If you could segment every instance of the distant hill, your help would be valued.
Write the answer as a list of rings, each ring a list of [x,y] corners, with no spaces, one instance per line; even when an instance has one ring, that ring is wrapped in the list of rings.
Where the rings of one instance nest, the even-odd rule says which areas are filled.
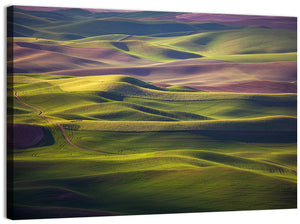
[[[199,32],[220,30],[233,29],[235,28],[215,23],[187,23],[172,21],[151,21],[139,20],[136,18],[146,18],[161,15],[170,14],[170,12],[126,12],[111,12],[103,13],[92,12],[82,9],[65,9],[50,11],[30,11],[14,8],[13,15],[14,15],[13,22],[11,16],[9,17],[9,21],[15,24],[14,31],[14,36],[22,36],[22,31],[20,25],[30,27],[34,32],[25,34],[29,37],[32,36],[36,37],[60,40],[68,40],[94,36],[100,35],[115,34],[142,35],[150,35],[169,36],[176,35],[180,32],[182,36],[185,32]],[[49,35],[47,38],[47,32]]]

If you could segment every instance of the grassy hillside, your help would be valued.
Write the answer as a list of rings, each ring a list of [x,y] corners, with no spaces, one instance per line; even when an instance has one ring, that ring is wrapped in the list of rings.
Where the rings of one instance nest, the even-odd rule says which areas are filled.
[[[39,79],[41,75],[35,74],[25,76],[21,75],[14,77],[14,88],[24,100],[30,104],[37,105],[46,112],[61,119],[72,120],[76,119],[99,120],[143,120],[152,121],[171,120],[169,121],[188,120],[227,119],[254,118],[258,117],[280,115],[296,116],[296,94],[251,94],[192,92],[184,92],[172,91],[168,88],[158,87],[152,85],[138,80],[128,76],[114,75],[110,76],[84,77],[64,77],[48,75],[49,79],[43,76],[43,80]],[[21,84],[25,82],[33,82],[30,84]],[[16,118],[23,116],[16,116]]]
[[[93,18],[109,18],[113,17],[126,18],[147,18],[163,16],[170,15],[175,15],[180,14],[182,13],[172,12],[168,12],[146,11],[128,11],[124,12],[120,11],[102,12],[92,12],[84,9],[72,8],[59,9],[52,12],[43,11],[27,10],[22,9],[15,7],[14,10],[15,12],[19,12],[23,13],[27,15],[35,16],[43,18],[51,19],[53,21],[70,20],[83,19],[84,17]]]
[[[52,39],[58,40],[77,39],[101,35],[116,34],[139,35],[147,35],[166,36],[183,35],[188,32],[200,32],[215,30],[234,29],[234,28],[223,25],[212,23],[200,24],[194,23],[185,23],[173,21],[146,21],[119,17],[97,18],[90,18],[90,12],[83,10],[76,11],[76,9],[71,9],[69,10],[63,10],[60,12],[51,13],[41,12],[35,13],[17,10],[13,16],[14,23],[18,25],[14,29],[14,36],[18,37],[21,30],[20,24],[21,25],[33,26],[35,32],[27,35],[41,38],[46,37],[45,33],[49,33]]]
[[[134,214],[194,211],[219,211],[274,208],[291,208],[295,206],[296,184],[295,162],[296,154],[296,94],[249,94],[193,92],[180,92],[177,87],[173,93],[169,88],[158,87],[131,77],[119,75],[90,77],[76,77],[34,74],[15,74],[13,88],[18,94],[19,100],[12,96],[14,104],[9,106],[14,112],[14,123],[37,125],[47,128],[53,139],[51,145],[38,145],[30,147],[14,149],[14,154],[9,153],[9,158],[13,158],[15,168],[14,177],[14,208],[18,218],[37,218],[43,215],[47,217],[59,217],[53,206],[72,216],[80,209],[86,209],[84,214]],[[51,209],[52,214],[34,213],[40,209]],[[231,200],[237,194],[243,195],[239,200]],[[128,206],[128,198],[134,198],[135,202]],[[133,194],[130,189],[140,189]],[[39,200],[32,196],[39,193]],[[22,129],[16,129],[18,133],[22,134]],[[200,200],[206,203],[195,203]],[[43,111],[42,117],[38,110]],[[63,194],[65,199],[59,199]],[[213,205],[207,206],[207,201]],[[162,203],[156,204],[157,199]]]
[[[136,33],[120,32],[111,31],[111,35],[96,33],[104,30],[108,32],[106,27],[116,27],[115,24],[106,25],[106,22],[100,21],[91,21],[94,28],[83,33],[84,29],[90,29],[90,26],[82,22],[84,24],[76,24],[74,29],[83,30],[80,34],[72,31],[70,26],[59,28],[55,27],[48,30],[44,29],[29,28],[22,25],[16,25],[15,32],[17,32],[16,36],[34,36],[38,39],[22,39],[26,41],[45,44],[67,44],[70,46],[80,48],[93,48],[97,47],[117,50],[123,53],[135,56],[144,59],[161,62],[181,59],[198,58],[204,58],[238,62],[255,63],[278,61],[296,61],[297,56],[296,49],[296,35],[295,31],[287,31],[258,28],[248,28],[236,30],[208,32],[172,37],[164,37],[156,38],[132,36]],[[53,42],[39,39],[47,39],[64,40],[66,41]],[[120,24],[119,26],[127,30],[127,23],[132,23],[125,20],[126,24]],[[137,31],[136,24],[132,24],[132,29]],[[112,23],[119,23],[119,20],[111,20]],[[140,24],[143,28],[146,24]],[[167,30],[163,26],[162,30]],[[170,23],[165,25],[169,27]],[[139,34],[143,36],[148,34]],[[100,28],[103,24],[104,28]],[[140,30],[148,30],[144,28]],[[148,28],[152,31],[154,29]]]
[[[161,213],[226,211],[297,208],[297,96],[296,89],[297,69],[296,30],[271,29],[275,19],[286,24],[286,19],[270,18],[273,23],[262,27],[262,18],[257,20],[257,26],[248,26],[244,19],[232,26],[225,26],[226,22],[204,21],[195,14],[165,12],[121,11],[95,12],[81,9],[62,9],[51,11],[27,10],[14,8],[14,14],[8,14],[8,22],[14,29],[8,35],[8,69],[11,73],[7,76],[8,166],[12,171],[8,177],[8,216],[16,219],[116,215],[154,214]],[[225,92],[208,92],[218,88]]]
[[[137,45],[145,50],[148,48],[142,45],[159,46],[164,46],[169,49],[183,51],[201,55],[211,59],[226,60],[242,62],[253,62],[284,61],[295,61],[296,53],[296,35],[295,31],[288,31],[258,28],[244,28],[244,29],[224,31],[207,32],[190,35],[164,38],[142,38],[135,36],[119,36],[111,35],[104,37],[88,38],[80,40],[81,45],[76,46],[95,46],[95,41],[92,45],[91,41],[108,40],[117,38],[118,44],[123,46],[122,51],[126,46],[128,53],[136,52],[132,45]],[[142,42],[134,42],[136,41],[144,41]]]
[[[294,40],[296,39],[296,33],[293,31],[286,31],[270,29],[258,28],[243,28],[245,29],[216,32],[210,32],[198,34],[182,37],[178,37],[170,38],[163,43],[167,44],[174,45],[183,49],[196,50],[200,51],[204,51],[208,54],[214,54],[222,55],[227,54],[231,55],[238,54],[279,53],[292,52],[296,52],[296,45]]]

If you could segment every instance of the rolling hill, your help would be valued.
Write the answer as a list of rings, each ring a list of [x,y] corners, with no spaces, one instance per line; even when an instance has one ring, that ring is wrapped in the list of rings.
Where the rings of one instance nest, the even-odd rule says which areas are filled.
[[[252,94],[192,92],[182,92],[163,87],[158,87],[131,77],[122,75],[77,77],[40,74],[15,74],[13,89],[18,92],[19,100],[12,96],[14,113],[15,131],[14,139],[18,139],[32,129],[28,143],[22,142],[22,146],[15,145],[14,159],[15,172],[14,179],[14,189],[15,205],[12,209],[15,213],[14,218],[62,217],[55,208],[63,212],[64,216],[80,216],[161,213],[179,211],[226,211],[240,209],[289,208],[294,206],[296,190],[296,172],[294,160],[296,156],[296,94]],[[247,203],[243,199],[232,202],[231,198],[238,193],[248,198]],[[222,188],[222,194],[216,194],[215,188],[216,184]],[[128,206],[128,198],[134,198],[135,202]],[[197,200],[205,200],[205,203],[195,203],[195,194]],[[206,202],[214,203],[213,207],[205,206]],[[37,193],[40,195],[38,201],[33,195]],[[51,213],[43,213],[44,209],[50,209]],[[159,199],[163,203],[158,205],[154,202]],[[262,193],[262,189],[268,189],[268,194]],[[146,194],[154,200],[149,203]],[[141,190],[130,193],[132,188]],[[43,119],[37,110],[43,111]],[[205,198],[198,192],[206,192]],[[208,185],[213,189],[207,192]],[[48,122],[41,122],[45,117]],[[231,184],[235,183],[233,192]],[[231,202],[230,206],[223,200]],[[181,202],[174,204],[173,200]],[[256,207],[259,200],[260,206]]]
[[[295,27],[296,18],[169,12],[97,10],[87,9],[23,7],[8,7],[7,135],[8,139],[7,162],[9,173],[7,183],[8,218],[18,219],[126,215],[189,212],[201,212],[297,208],[297,35]]]

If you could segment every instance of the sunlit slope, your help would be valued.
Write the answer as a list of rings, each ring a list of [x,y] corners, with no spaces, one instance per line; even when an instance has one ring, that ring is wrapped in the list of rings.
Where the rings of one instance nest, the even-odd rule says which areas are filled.
[[[115,48],[129,53],[139,57],[151,60],[158,61],[166,61],[182,59],[196,58],[200,58],[203,56],[202,55],[184,50],[184,51],[175,50],[171,48],[153,44],[146,41],[138,41],[140,40],[135,41],[127,40],[129,41],[115,42],[108,43],[110,44]]]
[[[246,29],[223,31],[207,32],[189,35],[164,38],[150,37],[143,38],[136,36],[124,36],[122,37],[114,35],[104,37],[100,36],[93,39],[89,38],[83,39],[79,41],[75,41],[71,46],[84,47],[100,46],[118,49],[127,53],[143,57],[147,57],[146,53],[154,52],[153,59],[161,47],[175,51],[187,52],[191,54],[189,58],[193,58],[192,53],[203,57],[212,59],[233,61],[240,62],[259,62],[282,61],[296,61],[296,31],[291,31],[275,30],[259,28],[244,28]],[[106,41],[112,39],[119,41],[115,43],[111,43]]]
[[[230,119],[245,118],[250,118],[279,115],[284,116],[296,116],[296,94],[260,94],[228,93],[186,92],[170,91],[168,88],[158,87],[131,77],[122,75],[78,77],[68,77],[56,79],[38,79],[39,76],[33,74],[24,76],[15,76],[15,84],[14,88],[18,91],[20,96],[29,103],[41,107],[47,114],[68,120],[78,119],[83,120],[167,120],[179,121],[184,120]],[[25,80],[29,80],[33,83],[27,84],[21,84]],[[53,76],[48,75],[49,78]]]
[[[134,49],[134,45],[143,46],[147,48],[147,45],[151,43],[152,46],[163,46],[167,48],[201,55],[207,58],[243,62],[257,62],[280,61],[295,61],[296,57],[296,32],[292,31],[258,28],[245,28],[236,30],[208,32],[182,36],[163,38],[165,37],[146,37],[142,38],[137,36],[123,36],[123,39],[119,36],[95,37],[98,40],[86,38],[79,41],[80,45],[76,46],[97,46],[97,40],[100,45],[101,41],[118,38],[118,45],[124,47],[120,50],[127,49],[128,53],[135,53],[136,47]],[[242,58],[237,58],[239,54]]]
[[[273,116],[271,117],[266,117],[247,119],[229,120],[228,118],[227,120],[195,121],[168,122],[150,121],[141,122],[137,121],[136,122],[132,121],[128,122],[118,121],[98,121],[100,122],[92,121],[80,121],[75,124],[79,125],[78,127],[75,125],[79,130],[84,130],[119,131],[163,131],[207,130],[212,131],[255,131],[260,132],[272,131],[276,132],[291,131],[296,131],[296,118],[287,116]]]
[[[15,9],[15,19],[8,23],[13,23],[16,40],[21,37],[28,37],[28,40],[21,39],[24,41],[47,44],[67,44],[71,46],[96,48],[103,47],[120,51],[123,53],[154,61],[162,62],[182,59],[202,57],[212,59],[240,62],[249,62],[296,61],[296,31],[290,30],[269,29],[269,28],[251,26],[245,27],[235,27],[226,26],[215,23],[186,23],[168,20],[162,21],[155,20],[155,21],[138,20],[137,18],[145,18],[157,13],[153,12],[107,13],[94,13],[84,10],[71,9],[54,12],[38,12]]]
[[[223,31],[217,32],[210,32],[180,37],[171,37],[167,39],[162,39],[155,41],[159,43],[173,45],[184,49],[188,49],[192,51],[203,51],[209,54],[229,55],[240,54],[249,54],[272,53],[277,53],[296,52],[296,32],[294,31],[281,30],[258,28],[246,28],[238,30]]]
[[[163,44],[179,50],[186,50],[201,54],[207,58],[240,62],[256,62],[279,61],[295,61],[297,53],[296,40],[296,31],[290,31],[260,28],[243,28],[245,29],[225,31],[210,32],[179,37],[171,37],[167,39],[153,40],[156,43]]]
[[[213,98],[216,99],[251,99],[253,98],[258,100],[263,99],[261,100],[268,99],[274,97],[276,101],[279,101],[287,99],[290,97],[295,97],[295,94],[265,94],[227,93],[226,94],[220,93],[196,92],[188,92],[166,91],[164,90],[173,90],[168,88],[164,89],[163,87],[158,87],[136,79],[128,76],[120,75],[107,75],[103,76],[98,76],[76,77],[69,79],[47,81],[51,84],[57,86],[63,90],[67,92],[73,92],[96,91],[110,92],[124,96],[132,97],[136,96],[139,98],[145,98],[163,100],[173,100],[177,101],[184,100],[208,100]]]
[[[29,38],[27,43],[27,38],[19,38],[20,42],[16,42],[14,49],[15,61],[9,61],[9,66],[14,65],[15,72],[50,72],[54,74],[74,75],[79,76],[94,75],[123,74],[130,75],[148,81],[165,83],[175,85],[218,85],[253,81],[258,80],[284,81],[291,82],[296,81],[296,53],[294,47],[294,35],[293,30],[286,39],[283,34],[272,33],[268,35],[266,30],[265,47],[255,41],[261,38],[255,34],[258,29],[254,29],[252,36],[255,45],[263,51],[244,54],[244,50],[249,48],[247,39],[240,38],[243,32],[239,29],[236,40],[233,44],[233,49],[229,46],[227,50],[222,50],[223,43],[222,35],[226,36],[223,31],[217,34],[221,36],[222,41],[211,40],[212,46],[203,46],[203,50],[189,49],[180,45],[179,37],[173,38],[159,38],[140,40],[136,40],[134,36],[123,40],[115,41],[102,40],[82,42],[53,42],[49,40]],[[182,37],[187,38],[186,43],[193,43],[192,39],[205,34],[199,34]],[[207,49],[216,49],[212,55]],[[244,29],[246,33],[251,31]],[[272,38],[272,35],[276,36],[277,38]],[[234,61],[239,63],[228,62]],[[235,49],[236,51],[229,51]]]
[[[22,100],[44,111],[44,115],[53,122],[60,122],[69,132],[71,140],[83,147],[97,149],[98,144],[103,145],[105,139],[96,137],[97,141],[89,141],[90,138],[78,138],[78,136],[94,136],[103,135],[98,131],[139,132],[152,132],[170,132],[179,133],[180,137],[171,140],[166,137],[167,142],[172,142],[176,139],[174,146],[179,145],[178,139],[182,139],[184,131],[188,137],[202,135],[209,139],[215,139],[211,142],[222,140],[231,141],[260,142],[281,142],[286,143],[295,141],[296,121],[296,94],[235,94],[192,92],[170,92],[164,88],[155,86],[127,76],[116,75],[110,76],[86,77],[75,78],[66,76],[60,76],[32,74],[24,75],[19,74],[14,77],[15,82],[13,88],[17,91]],[[38,111],[25,105],[14,99],[14,105],[8,105],[10,110],[14,111],[14,121],[20,123],[45,124],[45,121],[36,115]],[[138,91],[133,92],[128,96],[128,90],[125,92],[107,89],[105,91],[100,87],[106,83],[117,86],[121,84],[133,86],[135,90],[140,90],[144,93],[148,91],[156,93],[158,98],[144,98],[145,95]],[[188,94],[185,99],[173,100],[163,94]],[[190,146],[195,147],[201,142],[196,141]],[[67,83],[77,87],[75,92]],[[159,144],[157,150],[164,147]],[[145,150],[145,145],[138,150]],[[108,142],[111,138],[106,137]],[[111,151],[109,146],[106,150]],[[189,99],[192,96],[196,98]]]
[[[294,31],[259,28],[253,28],[248,28],[233,30],[221,31],[203,32],[190,35],[170,37],[154,37],[119,34],[95,35],[91,37],[78,40],[61,41],[57,40],[52,42],[58,43],[91,44],[93,41],[96,46],[97,42],[101,43],[101,41],[111,41],[115,40],[120,42],[133,41],[139,41],[151,43],[160,46],[167,46],[170,48],[175,48],[186,51],[205,53],[209,55],[225,55],[248,54],[282,53],[296,52],[296,32]],[[15,37],[16,41],[25,40],[29,42],[34,42],[38,43],[43,40],[39,38],[25,38]]]
[[[142,76],[144,80],[167,83],[175,85],[183,85],[188,84],[181,75],[186,73],[193,84],[210,85],[252,81],[257,79],[279,81],[295,81],[296,67],[295,61],[297,57],[296,48],[296,32],[261,28],[243,28],[245,29],[205,32],[189,35],[170,37],[155,37],[120,34],[103,35],[66,41],[53,41],[50,35],[47,39],[15,37],[16,45],[14,51],[16,57],[14,62],[15,72],[51,72],[55,74],[81,75],[112,74],[121,74],[132,75],[136,77]],[[214,59],[218,65],[212,65],[207,59]],[[180,64],[164,64],[161,62],[176,62]],[[210,76],[216,77],[215,82],[209,81]],[[190,62],[186,59],[192,60],[199,59],[199,61]],[[223,61],[231,61],[239,63],[233,64]],[[9,61],[9,67],[13,63]],[[201,80],[198,75],[202,75]]]
[[[14,208],[19,218],[60,217],[62,212],[70,216],[83,215],[138,214],[152,213],[204,211],[221,211],[261,209],[294,208],[296,204],[297,177],[295,160],[297,156],[296,139],[296,94],[255,94],[233,93],[181,92],[179,87],[174,89],[159,87],[128,76],[116,75],[79,77],[37,74],[14,74],[14,83],[8,83],[8,87],[15,90],[22,101],[41,110],[50,123],[40,118],[38,110],[24,105],[13,96],[10,89],[9,96],[15,103],[7,105],[14,111],[14,123],[39,126],[47,129],[53,141],[47,144],[36,144],[26,148],[14,148],[15,155],[9,152],[8,158],[14,160]],[[56,122],[62,125],[66,135],[73,145],[67,142]],[[51,209],[51,213],[44,213],[45,209]],[[39,198],[34,197],[38,192]]]
[[[173,50],[166,47],[158,47],[154,45],[139,41],[112,42],[98,43],[92,43],[93,48],[90,48],[84,44],[82,47],[60,45],[56,44],[46,44],[28,43],[23,40],[20,42],[16,42],[14,46],[14,60],[7,63],[9,67],[13,65],[15,72],[50,72],[54,74],[74,75],[79,76],[117,74],[124,74],[133,76],[148,81],[165,83],[175,85],[215,85],[245,82],[260,80],[286,81],[291,82],[296,80],[296,62],[289,61],[285,62],[253,63],[236,63],[206,59],[198,54],[198,55],[188,52]]]

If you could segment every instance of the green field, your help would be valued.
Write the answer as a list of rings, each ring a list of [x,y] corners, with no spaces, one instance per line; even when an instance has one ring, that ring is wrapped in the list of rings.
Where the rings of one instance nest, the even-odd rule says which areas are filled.
[[[13,32],[8,34],[8,71],[7,77],[8,165],[8,217],[15,219],[48,218],[66,217],[224,211],[297,208],[297,94],[295,90],[297,82],[297,31],[257,25],[229,25],[213,22],[196,22],[175,20],[182,13],[162,12],[92,12],[80,9],[64,9],[52,11],[26,10],[15,8],[13,15],[8,14],[9,25],[14,27]],[[217,86],[222,84],[241,85],[241,91],[202,91],[201,86]],[[249,81],[256,81],[261,84],[260,88],[249,87]],[[280,86],[265,92],[271,82]]]
[[[45,116],[52,122],[48,123],[38,116],[38,111],[23,104],[14,97],[14,122],[19,123],[41,125],[50,131],[43,139],[54,138],[54,142],[25,149],[15,149],[9,156],[14,162],[14,192],[18,215],[32,217],[31,208],[36,218],[44,216],[43,208],[54,208],[79,210],[83,208],[91,211],[98,210],[111,214],[132,214],[207,211],[283,208],[290,208],[295,206],[297,175],[292,169],[296,169],[296,94],[245,94],[194,92],[179,92],[153,86],[126,76],[102,76],[82,78],[33,74],[15,74],[13,87],[22,101],[43,110]],[[82,149],[76,148],[66,142],[55,122],[61,124],[71,142]],[[122,85],[128,85],[125,92]]]

